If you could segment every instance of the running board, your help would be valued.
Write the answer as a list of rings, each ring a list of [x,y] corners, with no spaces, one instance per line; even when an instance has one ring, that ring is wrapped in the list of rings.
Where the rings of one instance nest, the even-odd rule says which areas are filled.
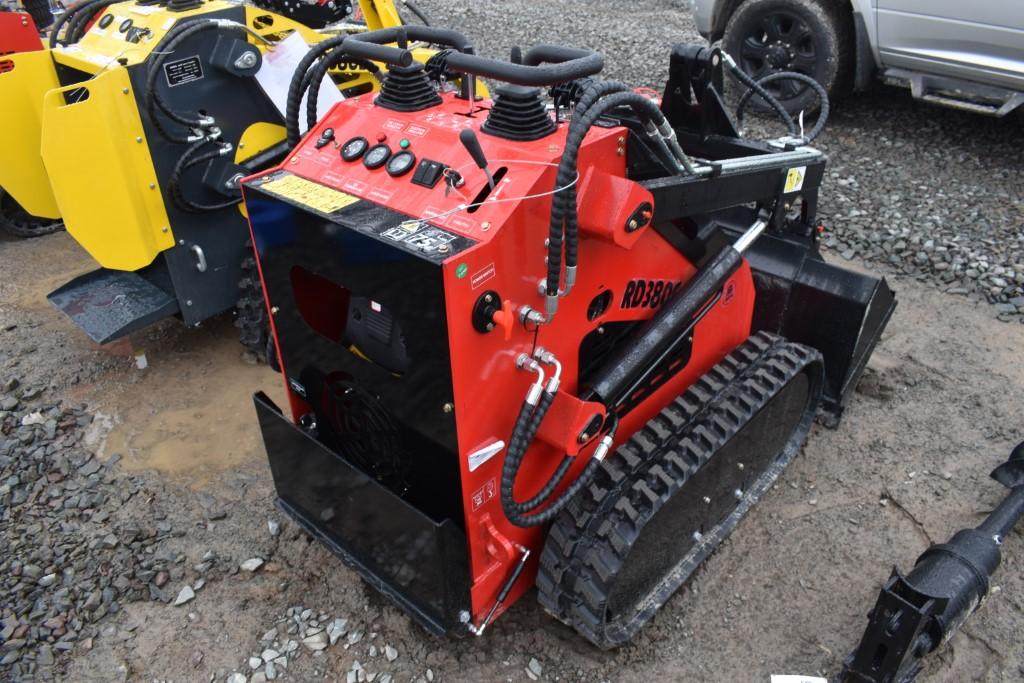
[[[76,278],[47,295],[48,300],[98,344],[106,344],[178,313],[180,309],[175,298],[137,272],[116,271],[101,268]]]
[[[1024,104],[1024,93],[1004,88],[953,78],[931,75],[902,69],[890,68],[883,71],[882,78],[886,84],[909,87],[914,98],[927,102],[978,114],[1000,118],[1007,115]]]

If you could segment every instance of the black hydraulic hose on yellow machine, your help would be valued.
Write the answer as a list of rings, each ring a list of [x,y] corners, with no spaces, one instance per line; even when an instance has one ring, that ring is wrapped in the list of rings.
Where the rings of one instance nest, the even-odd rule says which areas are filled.
[[[286,103],[285,123],[286,127],[286,139],[290,148],[294,148],[299,142],[301,138],[299,123],[299,113],[302,97],[308,88],[312,78],[311,67],[316,61],[333,49],[342,45],[349,35],[332,37],[313,46],[300,61],[293,74],[289,87]]]
[[[329,69],[344,63],[351,64],[367,71],[376,79],[381,80],[381,69],[373,62],[348,55],[344,49],[344,45],[340,45],[322,58],[310,71],[311,77],[307,86],[308,91],[307,98],[307,130],[314,127],[318,119],[317,112],[320,86],[327,77]]]

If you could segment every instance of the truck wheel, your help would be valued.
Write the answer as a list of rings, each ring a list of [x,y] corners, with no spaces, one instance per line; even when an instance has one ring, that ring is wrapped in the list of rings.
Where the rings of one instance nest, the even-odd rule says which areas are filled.
[[[748,0],[740,5],[728,20],[723,35],[722,46],[748,75],[757,80],[777,71],[795,71],[812,77],[824,87],[831,97],[848,69],[852,53],[852,40],[849,23],[834,4],[818,0]],[[791,114],[816,111],[819,104],[814,92],[804,84],[791,80],[780,80],[765,85],[768,92],[778,99]],[[768,105],[756,95],[750,105],[761,111],[769,111]]]

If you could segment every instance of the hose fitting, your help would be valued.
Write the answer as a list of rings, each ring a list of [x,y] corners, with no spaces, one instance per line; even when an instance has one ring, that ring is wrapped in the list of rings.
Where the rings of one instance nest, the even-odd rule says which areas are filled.
[[[525,402],[533,407],[537,406],[544,389],[544,383],[545,377],[544,372],[537,361],[531,358],[527,354],[523,353],[518,356],[516,360],[516,365],[519,369],[537,373],[538,379],[531,385],[526,397]]]
[[[604,460],[610,451],[614,441],[614,432],[610,432],[603,437],[594,451],[593,458],[600,462]]]
[[[561,295],[563,297],[569,294],[576,282],[578,266],[566,266],[565,284],[565,288]]]
[[[534,357],[544,364],[555,367],[555,372],[549,380],[545,389],[545,393],[553,394],[557,392],[560,384],[560,377],[562,370],[562,366],[555,355],[542,347],[538,347],[534,353]]]

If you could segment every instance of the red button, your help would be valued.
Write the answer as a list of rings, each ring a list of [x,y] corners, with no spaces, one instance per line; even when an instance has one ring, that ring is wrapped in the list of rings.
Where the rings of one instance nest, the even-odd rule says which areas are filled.
[[[387,136],[386,134],[382,132],[377,135],[377,141],[381,143],[385,142],[387,140]]]

